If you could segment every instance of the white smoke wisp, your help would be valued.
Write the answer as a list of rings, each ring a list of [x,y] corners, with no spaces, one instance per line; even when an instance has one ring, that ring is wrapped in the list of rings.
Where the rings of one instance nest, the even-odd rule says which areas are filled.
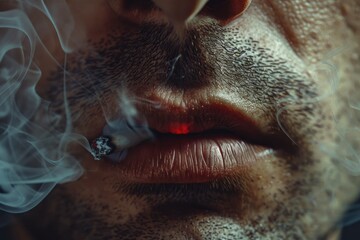
[[[360,139],[360,108],[357,107],[360,100],[359,95],[355,95],[348,93],[343,93],[344,96],[349,96],[345,99],[346,109],[342,113],[348,120],[350,124],[344,125],[336,114],[332,112],[334,124],[336,128],[336,135],[338,139],[337,142],[328,144],[322,143],[317,144],[320,150],[329,156],[340,169],[345,170],[352,176],[360,176],[360,153],[359,149]],[[326,101],[330,102],[336,106],[338,103],[336,102],[337,96],[342,89],[338,86],[342,85],[340,81],[349,81],[349,79],[342,79],[336,65],[333,61],[338,56],[351,53],[357,47],[350,43],[345,45],[345,47],[329,52],[320,63],[316,67],[318,71],[327,71],[329,90],[317,100],[322,101]],[[331,145],[331,144],[335,144],[337,146]]]
[[[326,142],[319,142],[315,140],[311,143],[315,146],[322,152],[334,161],[334,164],[343,170],[347,171],[351,176],[360,176],[360,153],[359,149],[360,143],[360,109],[359,105],[360,99],[360,95],[348,94],[348,99],[344,100],[347,101],[346,105],[346,109],[343,113],[351,124],[343,125],[335,112],[330,113],[332,116],[332,120],[336,129],[337,142],[332,141]],[[277,119],[279,125],[289,138],[293,140],[294,144],[297,144],[290,133],[284,127],[280,120],[283,113],[292,108],[300,108],[304,106],[308,106],[315,103],[327,102],[335,106],[339,105],[338,99],[340,94],[342,81],[349,81],[349,79],[342,79],[334,59],[355,50],[354,44],[348,43],[344,47],[335,49],[324,55],[323,59],[308,67],[309,71],[313,73],[315,77],[322,75],[321,82],[325,83],[321,88],[321,94],[316,97],[311,97],[300,99],[292,96],[284,98],[277,102],[278,107],[277,112]],[[329,111],[335,111],[332,109]]]
[[[27,14],[29,10],[38,11],[45,15],[51,23],[56,31],[62,49],[66,54],[72,50],[69,41],[74,25],[66,1],[54,0],[45,1],[41,0],[24,0],[20,1],[12,1],[12,7],[5,11],[0,2],[0,212],[19,213],[30,210],[46,197],[56,184],[75,180],[83,174],[83,169],[77,160],[65,151],[70,142],[77,142],[85,147],[89,148],[87,141],[84,137],[71,133],[71,123],[66,122],[68,126],[64,132],[58,132],[51,126],[59,116],[49,111],[47,102],[38,95],[35,89],[42,73],[34,61],[34,55],[37,50],[48,52],[39,36],[37,30]]]
[[[321,74],[324,76],[321,80],[324,84],[323,88],[319,96],[312,98],[299,99],[295,97],[290,97],[282,99],[278,103],[279,107],[277,113],[278,124],[287,135],[296,144],[291,134],[284,127],[280,120],[283,113],[290,109],[309,105],[309,104],[325,102],[335,107],[339,106],[339,96],[348,96],[344,101],[344,106],[341,113],[345,116],[339,116],[335,108],[330,108],[333,123],[335,127],[334,134],[338,141],[317,141],[315,137],[311,144],[317,148],[326,156],[329,158],[336,167],[352,176],[360,177],[360,95],[342,92],[344,89],[340,88],[344,81],[355,81],[355,79],[344,79],[339,70],[336,63],[337,58],[349,53],[356,52],[357,46],[351,43],[347,43],[342,47],[333,50],[324,55],[323,59],[312,65],[308,69],[313,72],[315,77]],[[350,205],[338,223],[338,227],[341,228],[352,225],[360,221],[360,197],[354,204]],[[343,117],[347,120],[345,123],[341,117]],[[322,204],[329,204],[327,202]]]
[[[120,117],[113,119],[107,116],[107,123],[103,130],[103,134],[106,136],[111,136],[114,144],[119,148],[113,153],[108,156],[109,159],[115,162],[119,162],[125,158],[127,154],[127,149],[144,141],[155,138],[155,136],[148,126],[146,119],[139,113],[135,106],[136,103],[141,104],[148,105],[154,108],[160,108],[161,104],[148,100],[133,96],[130,96],[123,85],[118,94],[118,101],[120,113]]]

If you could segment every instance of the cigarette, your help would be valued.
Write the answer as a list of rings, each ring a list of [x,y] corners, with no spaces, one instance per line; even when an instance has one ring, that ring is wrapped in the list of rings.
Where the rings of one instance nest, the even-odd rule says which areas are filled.
[[[118,122],[120,123],[115,124],[116,127],[110,127],[109,125],[104,128],[103,133],[104,135],[98,137],[91,141],[90,145],[91,149],[91,153],[95,160],[101,160],[104,156],[108,156],[112,159],[117,158],[125,151],[129,148],[138,144],[143,141],[147,140],[153,137],[152,133],[149,129],[144,126],[132,126],[128,124],[123,124],[123,122]],[[114,154],[113,158],[110,156]]]

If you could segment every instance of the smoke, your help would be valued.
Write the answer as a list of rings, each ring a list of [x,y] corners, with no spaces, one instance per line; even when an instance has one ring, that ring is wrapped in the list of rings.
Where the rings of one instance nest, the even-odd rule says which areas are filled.
[[[148,126],[145,118],[141,118],[141,115],[135,107],[135,102],[145,104],[150,104],[151,107],[159,108],[160,104],[147,100],[143,99],[135,98],[127,93],[125,87],[123,87],[119,93],[119,107],[121,111],[120,116],[112,120],[107,117],[107,124],[103,130],[103,135],[112,137],[112,142],[116,145],[116,149],[113,153],[108,156],[109,159],[115,162],[121,161],[125,158],[127,153],[127,149],[143,141],[154,137],[153,133]]]
[[[349,207],[347,211],[344,215],[344,216],[339,223],[339,228],[345,227],[356,223],[360,221],[360,207],[359,203],[355,203]]]
[[[347,99],[344,99],[346,105],[345,109],[342,113],[348,120],[350,124],[343,124],[340,118],[343,117],[336,114],[337,113],[332,113],[334,123],[336,127],[336,135],[338,140],[332,144],[336,145],[331,146],[322,142],[317,144],[320,150],[329,155],[338,166],[346,170],[351,175],[356,176],[360,176],[360,154],[359,150],[360,138],[360,117],[359,119],[360,114],[358,104],[360,100],[358,95],[348,94]],[[336,106],[338,104],[335,99],[339,99],[336,96],[343,90],[339,88],[340,84],[340,74],[336,66],[333,62],[336,57],[344,53],[348,53],[357,47],[350,43],[345,47],[329,52],[325,57],[316,67],[316,71],[326,72],[325,76],[326,76],[328,84],[327,90],[319,100],[320,101],[326,101],[330,102]]]
[[[74,25],[71,15],[65,1],[51,0],[45,2],[41,0],[25,0],[21,1],[12,1],[11,6],[2,6],[7,3],[0,3],[0,10],[9,9],[0,12],[0,130],[0,210],[10,213],[19,213],[27,211],[36,206],[53,189],[56,184],[75,180],[84,172],[78,161],[66,152],[70,142],[77,142],[89,149],[88,143],[84,137],[71,133],[71,122],[66,122],[67,126],[65,132],[59,132],[52,124],[61,117],[49,110],[49,104],[37,94],[35,88],[41,76],[41,71],[33,60],[36,51],[43,51],[49,54],[39,35],[39,31],[27,13],[31,11],[40,11],[50,22],[57,34],[62,50],[66,53],[72,50],[70,39]]]
[[[326,102],[326,103],[336,107],[340,106],[338,100],[341,95],[348,96],[344,101],[345,105],[341,115],[337,114],[335,108],[326,109],[333,112],[331,112],[333,122],[336,128],[335,135],[338,141],[323,141],[319,142],[315,140],[312,144],[317,146],[319,150],[331,158],[338,167],[346,171],[351,175],[356,176],[360,176],[360,154],[359,150],[360,138],[360,108],[359,104],[360,100],[360,96],[346,93],[342,93],[343,89],[340,88],[342,78],[336,63],[336,59],[344,54],[347,54],[357,48],[351,43],[347,43],[345,47],[335,49],[324,55],[323,59],[312,65],[308,66],[308,69],[311,74],[313,79],[317,79],[317,82],[323,84],[318,86],[321,90],[319,95],[315,97],[305,94],[303,94],[307,97],[301,98],[291,95],[282,99],[277,102],[277,122],[283,131],[294,144],[297,144],[292,135],[283,125],[281,119],[282,114],[287,111],[293,109],[305,107],[314,104]],[[348,122],[341,122],[344,115]],[[347,81],[354,81],[354,79],[344,80]]]
[[[325,54],[322,59],[315,64],[308,66],[308,69],[312,76],[312,79],[317,79],[318,83],[323,84],[318,86],[321,94],[315,97],[308,96],[304,98],[300,98],[291,95],[282,99],[277,102],[277,111],[276,115],[278,124],[283,131],[294,144],[298,144],[291,132],[286,129],[281,120],[282,115],[289,111],[319,103],[325,103],[331,107],[325,111],[330,111],[331,120],[335,127],[335,131],[332,132],[335,139],[330,139],[330,141],[319,141],[314,138],[314,140],[309,139],[312,145],[319,149],[324,155],[328,157],[339,170],[347,173],[351,176],[360,177],[360,120],[360,95],[343,91],[348,89],[340,88],[344,84],[340,81],[352,81],[352,84],[356,84],[357,79],[347,79],[342,74],[337,67],[338,60],[344,53],[348,55],[358,47],[351,43],[343,44],[347,47],[338,48]],[[349,227],[360,221],[360,197],[356,202],[348,207],[347,210],[337,224],[337,228]],[[339,98],[342,98],[343,104],[339,103]],[[337,107],[341,108],[341,114],[339,114]]]
[[[74,50],[80,44],[82,35],[78,33],[74,34],[75,24],[70,11],[65,1],[53,0],[23,0],[12,3],[8,10],[0,12],[0,141],[0,211],[11,213],[22,213],[31,209],[44,199],[57,184],[77,180],[84,171],[78,160],[66,151],[69,147],[76,143],[92,153],[88,140],[83,136],[73,133],[71,111],[67,103],[67,85],[66,56],[63,64],[58,63],[42,41],[41,37],[49,33],[48,24],[53,27],[57,35],[60,46],[65,54]],[[134,105],[134,101],[157,107],[155,103],[142,99],[131,97],[123,90],[119,95],[119,102],[120,116],[110,119],[104,109],[104,115],[107,119],[107,124],[103,134],[117,134],[122,136],[126,135],[125,139],[116,139],[124,149],[153,136],[146,123],[146,119],[141,119]],[[65,117],[53,112],[50,107],[50,103],[40,97],[36,91],[36,86],[40,79],[42,72],[34,61],[35,55],[39,51],[47,54],[59,68],[64,69],[63,87]],[[45,16],[48,25],[30,18],[31,11]],[[126,150],[121,149],[112,154],[111,159],[120,160],[125,156]],[[6,7],[0,3],[0,11]],[[65,119],[65,128],[62,124]]]

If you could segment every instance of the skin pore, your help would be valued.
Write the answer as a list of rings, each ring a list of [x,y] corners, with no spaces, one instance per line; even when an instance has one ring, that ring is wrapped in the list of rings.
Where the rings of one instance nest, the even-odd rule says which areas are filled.
[[[85,169],[83,176],[75,182],[58,185],[41,204],[18,220],[34,239],[319,239],[326,238],[336,227],[345,209],[358,195],[359,177],[351,174],[346,165],[350,150],[360,150],[355,132],[360,116],[354,105],[358,103],[360,59],[359,52],[359,4],[356,0],[290,1],[272,0],[268,1],[254,0],[244,14],[224,26],[214,18],[202,14],[190,21],[181,38],[166,20],[135,23],[121,17],[106,0],[86,1],[68,0],[67,4],[73,14],[77,30],[83,37],[81,43],[66,55],[62,52],[55,33],[51,29],[42,39],[53,57],[64,64],[66,71],[50,61],[49,55],[37,53],[35,60],[43,74],[36,89],[40,96],[50,102],[49,110],[63,117],[51,126],[60,131],[65,128],[66,110],[71,111],[73,131],[90,139],[97,137],[108,116],[115,116],[122,109],[117,103],[119,92],[125,89],[136,101],[136,105],[140,110],[144,105],[154,107],[154,91],[171,102],[216,99],[241,109],[256,122],[261,132],[283,136],[285,145],[244,171],[211,182],[178,184],[133,182],[119,174],[118,165],[103,161],[94,161],[89,153],[78,146],[70,150]]]

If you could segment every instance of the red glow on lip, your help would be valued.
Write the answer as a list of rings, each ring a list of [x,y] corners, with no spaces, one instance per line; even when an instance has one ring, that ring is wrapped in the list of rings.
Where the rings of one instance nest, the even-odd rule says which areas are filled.
[[[190,125],[186,123],[174,123],[170,125],[169,132],[173,134],[188,134],[190,132],[189,128],[190,130]]]

